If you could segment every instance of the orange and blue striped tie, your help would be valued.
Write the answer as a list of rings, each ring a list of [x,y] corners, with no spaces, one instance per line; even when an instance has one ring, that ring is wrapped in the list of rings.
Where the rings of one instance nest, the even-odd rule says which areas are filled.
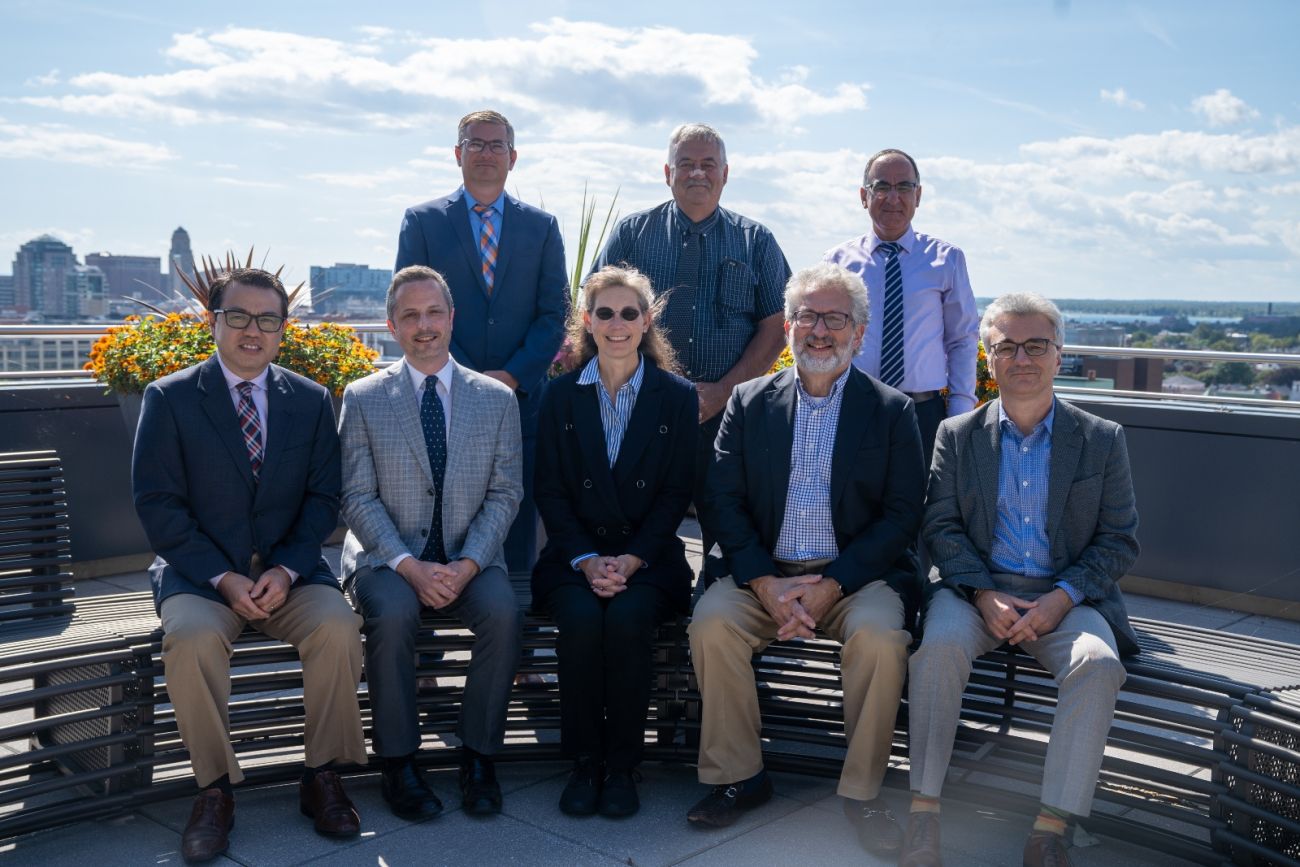
[[[493,291],[494,273],[497,257],[498,238],[491,219],[493,209],[491,205],[479,203],[474,206],[475,212],[480,216],[481,228],[479,240],[479,249],[481,257],[481,271],[488,293]]]

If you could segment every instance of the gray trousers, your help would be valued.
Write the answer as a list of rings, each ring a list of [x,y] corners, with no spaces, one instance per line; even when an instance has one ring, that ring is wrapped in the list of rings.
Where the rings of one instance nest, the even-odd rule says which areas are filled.
[[[412,587],[392,569],[361,567],[347,584],[364,620],[365,668],[373,719],[373,749],[377,756],[393,758],[412,754],[421,746],[416,699],[415,642],[422,606]],[[513,680],[520,659],[523,614],[504,569],[489,566],[470,581],[458,599],[444,610],[462,622],[476,636],[467,673],[457,734],[463,744],[480,753],[493,756],[503,744],[506,714]]]
[[[1044,805],[1085,817],[1089,812],[1118,692],[1126,677],[1109,623],[1093,608],[1082,604],[1071,609],[1054,632],[1020,646],[1051,672],[1058,686],[1058,702],[1046,754],[1041,800]],[[963,693],[975,658],[1003,643],[988,631],[977,608],[946,587],[933,595],[925,614],[923,643],[909,662],[910,783],[912,790],[930,798],[940,796],[953,750]],[[1053,590],[1051,580],[995,573],[997,588],[1028,600]]]

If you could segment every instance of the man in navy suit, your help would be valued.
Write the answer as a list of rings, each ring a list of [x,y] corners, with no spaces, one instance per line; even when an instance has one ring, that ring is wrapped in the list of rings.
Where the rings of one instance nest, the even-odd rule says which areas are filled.
[[[305,768],[300,785],[300,806],[321,834],[344,837],[359,834],[359,818],[331,765],[366,762],[356,690],[361,671],[360,618],[351,610],[321,553],[321,544],[337,525],[341,479],[340,448],[329,394],[320,385],[271,363],[278,352],[289,302],[277,277],[259,269],[236,269],[213,280],[208,311],[217,352],[206,361],[153,382],[146,390],[132,458],[135,507],[157,558],[151,568],[155,598],[164,631],[162,650],[168,692],[200,791],[183,834],[182,853],[188,861],[209,861],[227,848],[234,807],[231,785],[244,779],[228,738],[229,662],[232,642],[250,621],[264,634],[297,646],[302,661],[306,717]]]
[[[494,111],[476,111],[465,116],[459,123],[455,155],[463,177],[463,187],[449,195],[408,209],[401,225],[395,271],[411,265],[428,265],[443,275],[454,296],[456,323],[450,354],[460,364],[503,382],[515,392],[519,405],[523,443],[524,496],[504,546],[507,565],[511,574],[530,573],[536,554],[536,512],[532,493],[533,465],[538,407],[549,367],[562,343],[568,296],[563,246],[557,219],[504,193],[506,179],[517,158],[513,128],[504,116]]]

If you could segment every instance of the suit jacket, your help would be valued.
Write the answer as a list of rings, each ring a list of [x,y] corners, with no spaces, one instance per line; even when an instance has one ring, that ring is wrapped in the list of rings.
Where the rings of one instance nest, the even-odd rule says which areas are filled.
[[[1130,626],[1118,581],[1134,563],[1139,552],[1136,534],[1138,518],[1124,433],[1120,425],[1085,412],[1058,398],[1053,422],[1046,526],[1056,580],[1068,581],[1112,626],[1121,653],[1138,653],[1137,639]],[[998,400],[969,413],[945,420],[939,429],[929,485],[924,537],[943,583],[967,597],[972,590],[993,588],[991,553],[998,517],[998,496],[1001,447]]]
[[[838,555],[821,573],[839,581],[846,595],[877,579],[885,580],[913,610],[918,597],[917,566],[910,546],[915,542],[922,514],[925,471],[914,405],[910,399],[851,366],[844,390],[831,464],[831,508]],[[742,585],[759,576],[779,574],[772,557],[783,522],[789,483],[796,398],[795,370],[791,368],[737,386],[729,399],[717,438],[715,461],[710,469],[703,502],[734,579]]]
[[[419,558],[425,546],[433,518],[435,489],[419,415],[419,405],[405,359],[349,385],[344,393],[340,430],[343,452],[342,512],[348,527],[340,567],[346,579],[362,566],[379,567],[405,552]],[[471,558],[482,568],[505,565],[501,547],[522,497],[520,428],[517,406],[508,388],[497,381],[455,363],[452,379],[448,451],[442,495],[443,538],[448,559]]]
[[[172,594],[191,593],[225,603],[209,580],[229,570],[247,576],[255,552],[266,567],[282,564],[300,575],[295,587],[308,582],[339,586],[321,554],[321,545],[337,526],[341,477],[339,445],[329,393],[320,385],[273,364],[268,368],[268,434],[259,481],[255,484],[233,401],[215,354],[206,361],[157,380],[146,389],[134,446],[132,469],[135,507],[157,559],[150,568],[156,607]]]
[[[431,266],[443,275],[454,296],[456,319],[450,350],[453,357],[461,364],[477,371],[504,369],[517,380],[521,417],[526,435],[535,430],[536,414],[548,370],[562,342],[568,299],[568,284],[562,239],[556,218],[509,196],[505,196],[493,292],[489,295],[482,275],[478,239],[471,237],[468,208],[462,189],[453,194],[407,209],[401,226],[395,269],[417,264]]]
[[[692,497],[698,418],[698,395],[687,380],[661,370],[647,359],[641,386],[613,468],[609,466],[600,409],[599,384],[578,385],[579,370],[554,380],[547,388],[540,412],[534,496],[549,537],[533,572],[532,587],[535,600],[564,583],[585,585],[584,576],[570,565],[573,558],[591,552],[608,556],[632,553],[647,563],[630,580],[659,586],[682,611],[688,608],[692,575],[677,529]]]

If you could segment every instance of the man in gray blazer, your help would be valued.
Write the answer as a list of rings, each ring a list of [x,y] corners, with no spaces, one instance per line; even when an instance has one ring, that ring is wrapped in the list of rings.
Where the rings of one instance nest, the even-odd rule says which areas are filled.
[[[439,273],[425,266],[411,266],[396,272],[387,294],[388,327],[404,351],[403,360],[346,388],[340,424],[343,455],[342,511],[349,528],[342,557],[342,571],[364,619],[366,673],[374,719],[373,746],[383,765],[382,792],[396,816],[419,820],[437,815],[442,807],[413,762],[420,743],[416,703],[415,638],[423,607],[449,611],[475,634],[458,731],[463,749],[460,779],[463,808],[472,815],[499,813],[502,799],[491,758],[502,745],[509,694],[520,655],[522,614],[507,576],[502,545],[522,497],[520,420],[516,400],[508,386],[456,363],[449,354],[454,312],[452,293]]]
[[[912,805],[901,862],[902,867],[939,866],[939,797],[951,757],[964,689],[974,658],[1005,643],[1023,648],[1054,674],[1060,693],[1047,751],[1039,813],[1024,850],[1024,865],[1068,865],[1063,836],[1071,817],[1088,815],[1124,669],[1118,656],[1138,651],[1118,583],[1137,558],[1137,513],[1124,434],[1119,425],[1087,413],[1053,396],[1053,378],[1059,369],[1064,325],[1058,308],[1040,295],[1013,292],[996,299],[985,312],[980,328],[1001,397],[971,413],[945,420],[939,430],[930,481],[923,534],[941,579],[930,598],[924,620],[924,641],[910,661],[909,703]]]

